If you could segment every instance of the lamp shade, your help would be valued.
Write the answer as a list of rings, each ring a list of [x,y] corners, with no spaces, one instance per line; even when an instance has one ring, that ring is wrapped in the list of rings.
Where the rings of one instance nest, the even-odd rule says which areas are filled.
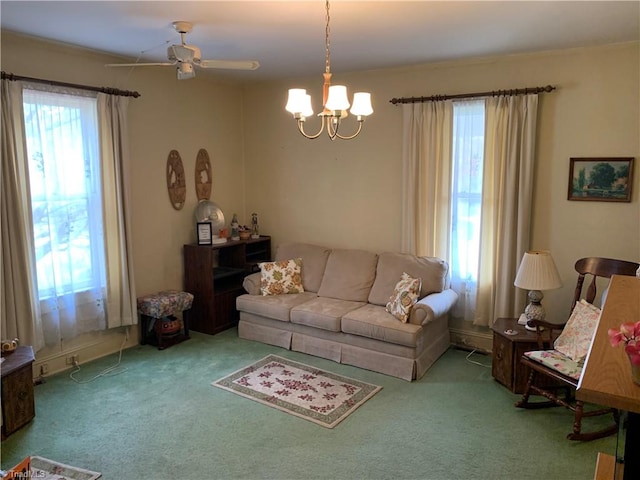
[[[514,285],[519,288],[527,290],[549,290],[562,287],[562,283],[555,264],[549,251],[527,251],[524,255],[517,273]]]
[[[373,110],[371,104],[371,94],[366,92],[358,92],[354,94],[353,105],[350,111],[352,115],[363,116],[367,116],[372,114]]]
[[[350,105],[348,99],[346,86],[340,85],[334,85],[329,87],[328,96],[325,106],[326,109],[332,111],[338,111],[347,110]]]

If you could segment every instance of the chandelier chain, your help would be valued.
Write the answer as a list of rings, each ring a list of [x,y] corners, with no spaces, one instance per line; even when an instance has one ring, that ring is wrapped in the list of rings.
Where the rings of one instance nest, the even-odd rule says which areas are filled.
[[[325,72],[330,74],[330,25],[329,0],[326,0],[326,18],[325,41]]]

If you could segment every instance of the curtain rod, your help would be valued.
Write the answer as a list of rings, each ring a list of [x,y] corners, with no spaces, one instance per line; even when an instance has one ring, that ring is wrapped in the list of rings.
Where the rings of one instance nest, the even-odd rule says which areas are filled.
[[[472,93],[448,95],[436,95],[430,96],[394,98],[389,101],[393,104],[421,103],[433,101],[440,101],[452,99],[457,99],[472,98],[494,96],[510,96],[526,94],[549,93],[557,88],[554,86],[548,85],[544,87],[530,87],[519,89],[497,90],[496,91]]]
[[[11,81],[27,81],[31,82],[63,87],[80,89],[113,95],[138,98],[142,95],[135,91],[130,91],[107,87],[98,87],[48,80],[16,75],[2,71],[1,72],[1,78]]]

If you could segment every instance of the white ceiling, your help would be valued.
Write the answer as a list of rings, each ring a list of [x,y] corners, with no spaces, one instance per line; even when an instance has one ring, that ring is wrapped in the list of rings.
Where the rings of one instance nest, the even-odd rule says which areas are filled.
[[[260,70],[245,72],[216,70],[216,74],[248,81],[321,74],[324,70],[325,6],[323,0],[291,1],[28,1],[2,0],[0,4],[0,24],[2,29],[85,47],[122,56],[122,61],[166,61],[166,47],[181,40],[170,24],[178,19],[192,22],[194,27],[186,42],[200,47],[203,59],[259,60]],[[331,69],[333,73],[364,70],[482,56],[500,55],[634,41],[640,38],[640,1],[358,1],[332,0],[331,5]],[[167,68],[167,75],[176,74]]]

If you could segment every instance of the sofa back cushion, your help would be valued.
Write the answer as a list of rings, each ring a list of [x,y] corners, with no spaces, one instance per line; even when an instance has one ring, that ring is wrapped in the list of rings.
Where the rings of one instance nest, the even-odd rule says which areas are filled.
[[[433,257],[419,257],[410,254],[385,252],[379,255],[375,279],[368,298],[368,302],[377,305],[385,306],[393,293],[396,285],[405,272],[414,278],[419,278],[423,281],[419,299],[429,294],[443,291],[448,285],[448,264],[443,260]]]
[[[302,274],[302,282],[305,291],[317,293],[320,287],[330,251],[330,249],[323,247],[309,244],[299,243],[282,243],[277,250],[275,260],[278,261],[299,258],[303,259],[301,268]]]
[[[335,249],[331,251],[318,294],[320,296],[352,301],[366,302],[375,279],[378,256],[374,253],[362,250]]]

